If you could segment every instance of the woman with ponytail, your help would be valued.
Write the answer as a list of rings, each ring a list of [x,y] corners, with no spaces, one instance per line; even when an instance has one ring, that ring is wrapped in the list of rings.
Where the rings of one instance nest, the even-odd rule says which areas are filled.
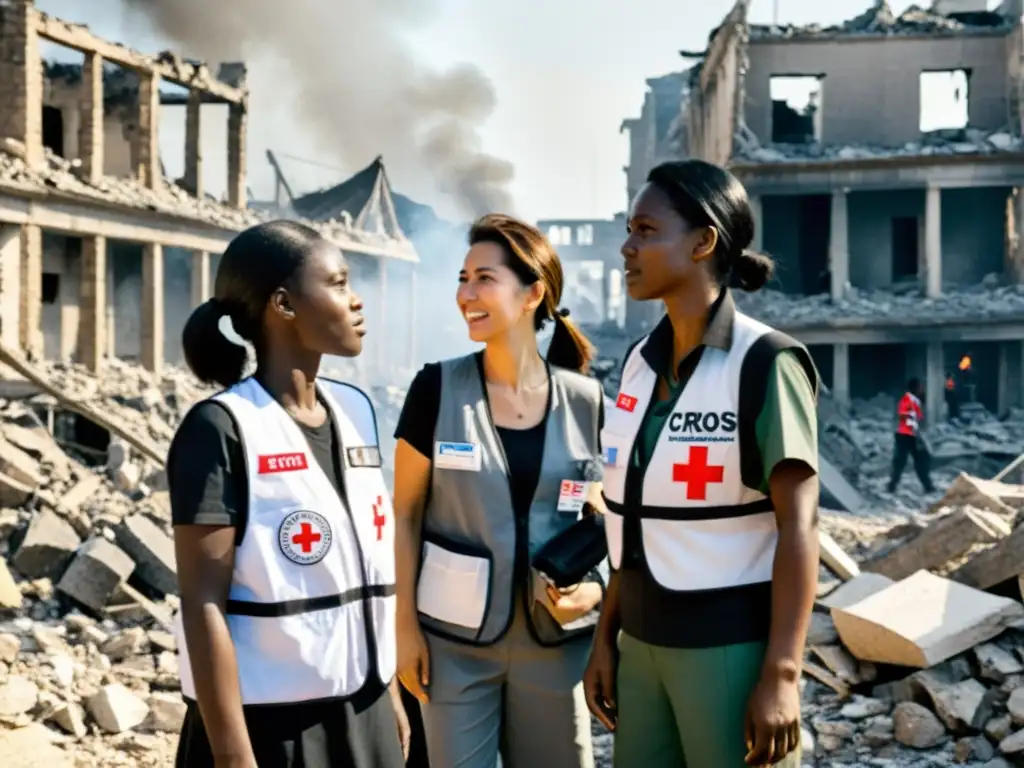
[[[503,215],[488,215],[473,223],[456,299],[472,340],[485,345],[478,353],[425,366],[412,383],[396,431],[395,498],[400,681],[421,702],[430,762],[436,768],[493,768],[500,750],[504,768],[593,768],[590,727],[581,681],[607,575],[600,565],[574,587],[558,590],[530,564],[542,546],[595,510],[592,502],[600,503],[601,466],[598,439],[603,417],[603,395],[599,383],[586,375],[593,349],[560,306],[564,277],[556,251],[537,228]],[[548,324],[554,325],[546,360],[538,349],[537,333]]]
[[[196,377],[225,389],[194,407],[183,420],[172,443],[167,465],[181,603],[177,626],[182,692],[188,705],[175,764],[179,768],[400,768],[409,728],[395,679],[394,526],[381,466],[374,411],[370,399],[352,385],[318,376],[322,355],[353,357],[361,353],[365,328],[361,302],[351,285],[342,251],[308,227],[286,220],[257,225],[236,236],[224,253],[216,275],[214,297],[193,311],[182,334],[185,357]],[[255,352],[255,372],[247,376],[247,348],[223,335],[227,323]]]
[[[755,224],[745,189],[728,170],[692,159],[657,166],[632,204],[623,254],[627,289],[632,300],[663,301],[666,313],[660,324],[631,348],[624,361],[619,394],[603,431],[605,523],[612,574],[586,677],[587,700],[594,714],[616,732],[614,762],[616,768],[728,768],[800,765],[800,669],[818,574],[816,393],[819,379],[808,351],[799,342],[742,313],[735,307],[730,286],[756,292],[771,278],[773,263],[769,257],[749,251]]]

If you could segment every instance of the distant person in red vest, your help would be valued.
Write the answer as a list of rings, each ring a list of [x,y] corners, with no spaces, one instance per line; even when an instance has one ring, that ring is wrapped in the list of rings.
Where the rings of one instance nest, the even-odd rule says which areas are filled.
[[[920,427],[924,418],[923,407],[924,390],[921,381],[917,378],[911,378],[908,383],[907,390],[898,403],[897,412],[898,421],[896,428],[891,478],[888,487],[890,494],[895,491],[907,462],[908,457],[912,457],[915,471],[926,493],[931,493],[934,489],[929,474],[929,455],[926,447],[920,439]]]

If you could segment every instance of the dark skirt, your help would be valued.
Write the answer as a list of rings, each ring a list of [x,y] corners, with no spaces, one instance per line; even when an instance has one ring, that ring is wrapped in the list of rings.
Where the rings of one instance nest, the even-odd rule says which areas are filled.
[[[385,690],[369,702],[346,700],[291,705],[248,707],[244,713],[258,768],[402,768],[405,764],[399,739],[396,719],[389,693]],[[197,704],[189,701],[176,759],[176,768],[214,768],[215,764],[206,730]]]

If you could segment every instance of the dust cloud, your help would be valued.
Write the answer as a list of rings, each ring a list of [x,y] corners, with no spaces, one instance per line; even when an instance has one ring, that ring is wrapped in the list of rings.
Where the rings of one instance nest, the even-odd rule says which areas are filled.
[[[428,22],[436,15],[436,0],[214,0],[122,0],[129,13],[146,19],[155,30],[172,40],[182,54],[211,62],[249,61],[255,123],[263,109],[278,110],[286,99],[296,106],[293,124],[287,135],[273,136],[273,149],[308,154],[308,148],[293,147],[296,135],[309,136],[322,153],[321,160],[357,171],[381,153],[406,192],[434,203],[438,192],[452,200],[455,216],[468,218],[492,211],[514,213],[509,187],[514,174],[512,163],[485,153],[478,129],[496,107],[496,94],[490,81],[478,68],[466,64],[444,72],[432,71],[420,63],[405,35]]]

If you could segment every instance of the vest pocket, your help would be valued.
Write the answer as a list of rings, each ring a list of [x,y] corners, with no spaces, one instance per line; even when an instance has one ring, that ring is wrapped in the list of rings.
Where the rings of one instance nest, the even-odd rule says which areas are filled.
[[[421,566],[417,589],[417,605],[419,612],[438,621],[475,630],[482,626],[490,599],[492,562],[491,554],[485,550],[470,547],[434,536],[425,536],[421,559]]]

